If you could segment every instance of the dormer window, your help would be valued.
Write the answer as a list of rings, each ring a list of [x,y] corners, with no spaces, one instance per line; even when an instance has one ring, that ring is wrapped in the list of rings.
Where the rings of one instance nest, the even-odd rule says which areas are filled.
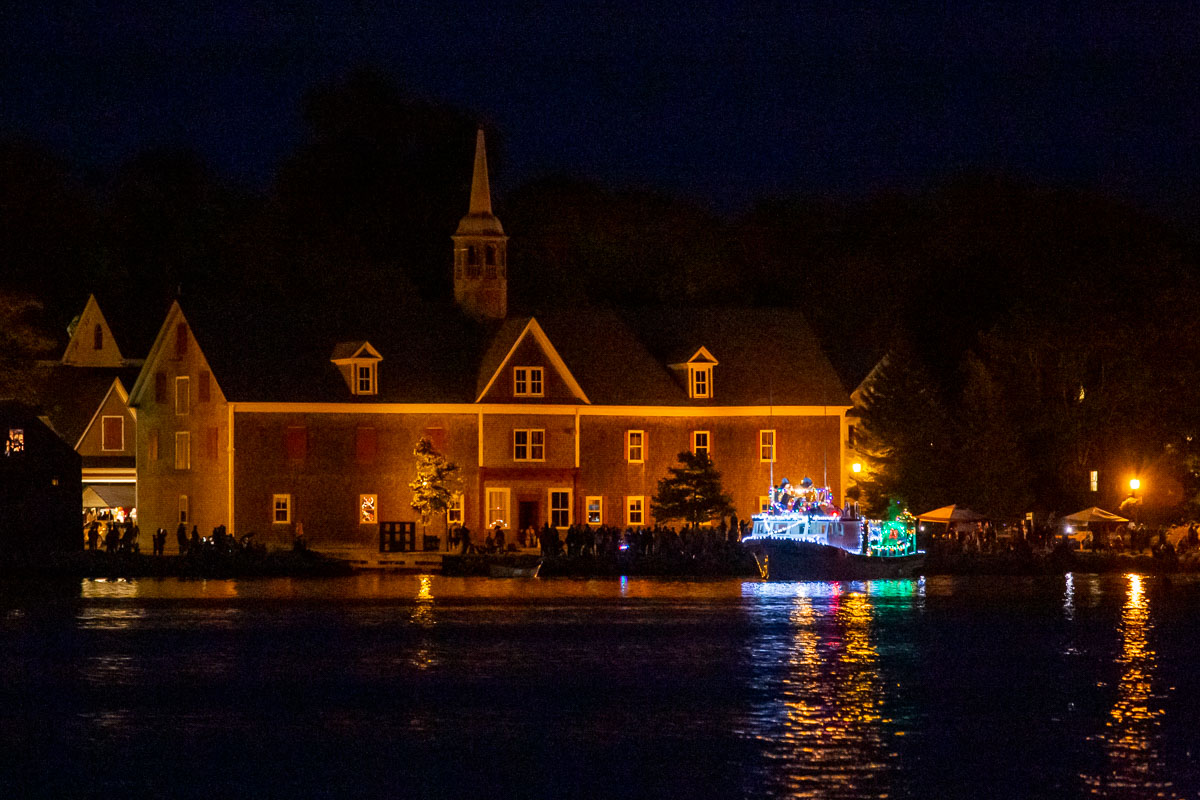
[[[355,368],[356,374],[355,388],[354,393],[360,395],[373,395],[377,393],[377,375],[375,362],[358,363]]]
[[[340,370],[352,395],[361,396],[372,396],[378,394],[378,364],[383,358],[368,342],[347,342],[336,345],[331,360]]]
[[[514,367],[513,371],[514,381],[514,397],[544,397],[544,372],[542,367]]]
[[[687,361],[668,365],[673,369],[677,370],[682,379],[686,369],[686,386],[689,398],[696,399],[709,399],[714,397],[714,367],[719,363],[705,347],[700,347]]]

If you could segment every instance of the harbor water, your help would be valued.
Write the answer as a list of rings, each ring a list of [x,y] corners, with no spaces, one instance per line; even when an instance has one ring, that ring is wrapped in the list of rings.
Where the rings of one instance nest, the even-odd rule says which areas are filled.
[[[388,574],[333,579],[76,581],[56,586],[0,585],[0,791],[3,797],[506,797],[1163,798],[1200,796],[1200,579],[1184,576],[1080,575],[1028,578],[949,577],[873,582],[474,579]]]

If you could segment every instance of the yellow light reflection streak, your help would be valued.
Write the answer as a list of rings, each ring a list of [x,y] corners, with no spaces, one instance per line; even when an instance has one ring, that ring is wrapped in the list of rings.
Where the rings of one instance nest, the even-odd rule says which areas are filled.
[[[1172,781],[1155,779],[1165,773],[1165,765],[1158,751],[1161,737],[1160,726],[1164,711],[1162,697],[1153,692],[1157,655],[1148,641],[1153,625],[1141,574],[1127,574],[1128,590],[1121,618],[1122,651],[1117,661],[1122,667],[1117,699],[1110,711],[1104,730],[1098,737],[1108,758],[1110,767],[1105,776],[1083,776],[1093,794],[1105,797],[1144,797],[1168,798],[1179,797],[1172,790]]]
[[[410,616],[410,623],[414,624],[427,631],[433,628],[436,624],[434,612],[433,577],[429,575],[420,575],[418,589],[415,599],[415,605]],[[422,638],[420,645],[413,654],[410,663],[419,669],[428,669],[436,664],[437,660],[431,648],[428,638]]]

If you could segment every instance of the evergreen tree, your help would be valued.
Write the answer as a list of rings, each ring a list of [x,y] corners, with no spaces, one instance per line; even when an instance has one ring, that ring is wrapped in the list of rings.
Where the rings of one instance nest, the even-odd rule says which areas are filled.
[[[416,478],[408,485],[414,494],[410,506],[419,513],[425,531],[431,518],[437,514],[444,514],[449,510],[453,496],[461,489],[461,479],[458,473],[458,465],[448,461],[434,447],[430,439],[423,436],[413,448],[417,463]]]
[[[659,481],[656,494],[651,501],[651,511],[656,520],[684,519],[692,526],[733,513],[732,499],[722,491],[720,476],[707,455],[683,451],[677,455],[681,466],[668,468],[670,475]]]

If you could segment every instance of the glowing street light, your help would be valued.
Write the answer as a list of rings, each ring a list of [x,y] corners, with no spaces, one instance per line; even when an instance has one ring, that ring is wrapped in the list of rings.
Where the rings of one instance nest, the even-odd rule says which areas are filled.
[[[1129,485],[1131,492],[1135,492],[1140,489],[1141,483],[1138,478],[1130,478]]]
[[[859,462],[854,462],[851,466],[852,472],[856,474],[861,473],[862,469],[862,464]]]

